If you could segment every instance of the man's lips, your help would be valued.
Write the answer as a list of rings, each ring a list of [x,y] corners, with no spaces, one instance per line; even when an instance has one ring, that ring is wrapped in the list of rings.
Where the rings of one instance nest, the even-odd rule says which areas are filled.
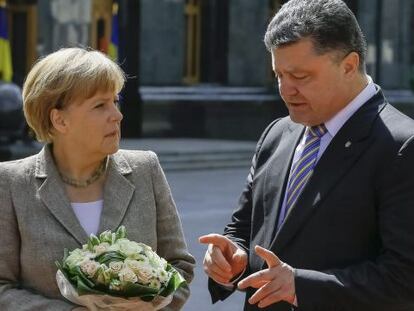
[[[118,130],[114,130],[116,131],[113,131],[105,135],[105,137],[111,137],[116,135],[120,132]]]
[[[288,102],[288,105],[291,106],[299,106],[306,105],[306,103],[304,102],[292,103],[294,102]]]

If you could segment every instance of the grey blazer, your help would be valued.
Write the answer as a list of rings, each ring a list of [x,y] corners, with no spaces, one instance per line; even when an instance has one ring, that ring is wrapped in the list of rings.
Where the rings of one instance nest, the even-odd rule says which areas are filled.
[[[36,155],[20,160],[0,163],[0,311],[71,310],[76,306],[62,298],[56,284],[55,275],[57,269],[54,262],[62,259],[64,248],[72,249],[77,248],[86,242],[87,236],[74,213],[51,155],[50,149],[47,145]],[[152,152],[120,150],[109,158],[107,181],[104,188],[104,204],[98,231],[114,230],[121,225],[125,225],[129,239],[145,243],[150,246],[182,273],[189,284],[193,277],[194,259],[188,252],[184,238],[181,223],[167,182],[156,155]],[[179,310],[189,296],[189,288],[185,287],[177,291],[172,302],[165,310]]]

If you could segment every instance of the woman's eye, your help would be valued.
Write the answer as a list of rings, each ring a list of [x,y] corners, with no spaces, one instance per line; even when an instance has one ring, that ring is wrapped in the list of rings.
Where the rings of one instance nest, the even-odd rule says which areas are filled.
[[[102,103],[100,103],[94,106],[96,107],[93,108],[101,108],[105,105]]]

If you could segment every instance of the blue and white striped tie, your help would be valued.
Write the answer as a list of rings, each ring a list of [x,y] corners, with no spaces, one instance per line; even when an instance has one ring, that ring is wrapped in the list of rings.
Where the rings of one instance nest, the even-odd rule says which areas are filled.
[[[298,161],[293,165],[287,186],[286,197],[286,202],[280,212],[278,220],[278,227],[279,229],[289,211],[296,202],[312,173],[317,160],[321,137],[328,131],[323,124],[316,126],[306,128],[306,135],[305,144],[301,155]]]

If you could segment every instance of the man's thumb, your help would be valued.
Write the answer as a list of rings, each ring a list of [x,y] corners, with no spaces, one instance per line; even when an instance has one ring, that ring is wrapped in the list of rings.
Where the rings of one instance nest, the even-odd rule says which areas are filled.
[[[233,255],[232,257],[232,261],[237,264],[240,264],[244,262],[246,258],[246,253],[245,255],[244,251],[238,249]]]

